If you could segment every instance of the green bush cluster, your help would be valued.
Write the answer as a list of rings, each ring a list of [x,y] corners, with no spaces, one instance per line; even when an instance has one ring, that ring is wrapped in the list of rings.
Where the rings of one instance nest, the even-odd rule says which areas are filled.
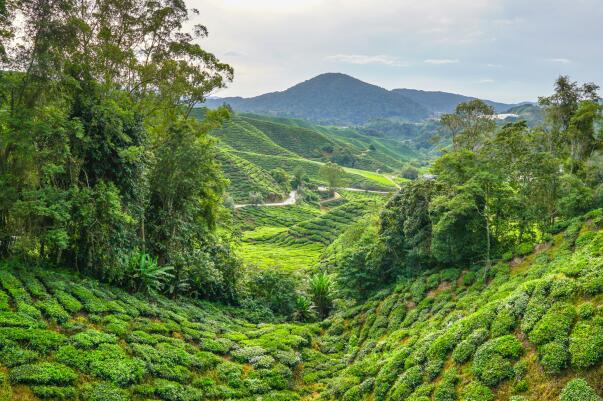
[[[603,328],[599,325],[593,322],[585,321],[579,321],[575,326],[570,336],[569,351],[571,355],[571,363],[573,367],[581,369],[586,369],[598,363],[603,356]]]
[[[523,352],[523,346],[513,335],[507,335],[490,340],[479,347],[475,354],[473,362],[473,371],[478,378],[485,384],[489,386],[495,386],[504,380],[512,378],[514,373],[511,361],[518,358]]]
[[[559,401],[601,401],[602,399],[588,383],[583,379],[574,379],[569,381],[563,389],[559,397]]]

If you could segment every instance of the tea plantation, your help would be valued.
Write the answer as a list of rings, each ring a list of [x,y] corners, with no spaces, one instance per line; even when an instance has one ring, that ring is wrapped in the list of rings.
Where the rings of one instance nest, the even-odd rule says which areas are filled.
[[[97,282],[70,274],[33,268],[29,266],[11,267],[4,264],[0,271],[0,281],[3,290],[0,294],[0,362],[2,366],[0,400],[70,399],[119,401],[132,399],[181,400],[236,399],[255,400],[297,400],[303,385],[303,364],[317,364],[315,352],[310,349],[320,331],[316,325],[270,324],[254,325],[235,317],[225,308],[206,303],[185,300],[178,302],[159,297],[152,301],[101,285]]]
[[[240,318],[244,310],[188,299],[148,298],[132,295],[71,273],[6,263],[0,268],[0,361],[2,367],[0,400],[65,399],[98,400],[348,400],[478,401],[513,400],[599,401],[603,383],[603,219],[600,210],[577,220],[565,231],[526,256],[498,264],[489,270],[459,267],[421,274],[412,279],[403,279],[363,303],[347,305],[321,324],[250,323]]]

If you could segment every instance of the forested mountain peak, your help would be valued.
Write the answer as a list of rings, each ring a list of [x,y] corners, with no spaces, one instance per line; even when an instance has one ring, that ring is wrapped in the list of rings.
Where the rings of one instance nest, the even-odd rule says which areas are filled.
[[[459,103],[469,101],[476,98],[463,95],[439,91],[427,91],[412,89],[398,89],[388,90],[342,73],[331,72],[324,73],[297,84],[283,91],[272,92],[249,98],[233,97],[208,99],[205,105],[211,108],[227,103],[236,111],[248,112],[285,117],[303,118],[314,122],[338,125],[358,125],[385,118],[410,121],[418,121],[452,111]],[[486,100],[485,103],[493,107],[498,112],[505,111],[515,105]]]

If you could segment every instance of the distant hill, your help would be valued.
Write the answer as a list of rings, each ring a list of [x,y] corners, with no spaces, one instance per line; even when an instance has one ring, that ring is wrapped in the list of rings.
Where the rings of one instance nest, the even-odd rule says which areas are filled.
[[[300,118],[317,123],[342,126],[355,125],[362,125],[375,120],[392,119],[411,122],[421,121],[440,114],[453,111],[457,104],[474,99],[473,97],[450,93],[404,89],[387,90],[341,73],[325,73],[280,92],[273,92],[250,98],[234,97],[207,99],[204,106],[214,108],[227,103],[236,111],[288,118]],[[485,100],[498,112],[502,112],[516,105]]]
[[[404,96],[364,82],[344,74],[334,73],[327,73],[298,84],[282,92],[274,92],[250,98],[242,98],[238,97],[218,99],[208,99],[205,105],[211,108],[227,103],[236,111],[245,112],[251,112],[282,117],[295,117],[325,124],[344,125],[353,125],[362,124],[375,119],[386,118],[399,118],[412,121],[421,120],[430,116],[430,112],[426,108]]]
[[[529,126],[535,126],[544,122],[544,113],[542,109],[536,104],[526,103],[509,108],[503,113],[517,115],[517,117],[507,117],[504,122],[510,122],[520,120],[525,120]]]
[[[395,89],[390,92],[397,93],[420,104],[434,114],[439,114],[452,112],[459,103],[466,102],[475,99],[474,97],[439,91],[427,91],[412,89]],[[488,100],[484,100],[484,102],[494,108],[496,112],[501,113],[516,105],[497,102]]]

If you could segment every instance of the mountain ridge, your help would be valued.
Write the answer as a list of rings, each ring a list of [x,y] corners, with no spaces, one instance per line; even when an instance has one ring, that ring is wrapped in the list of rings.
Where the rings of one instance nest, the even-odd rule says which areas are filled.
[[[404,88],[388,90],[379,86],[365,82],[344,73],[323,73],[284,90],[271,92],[248,98],[240,97],[208,98],[203,105],[213,109],[227,103],[236,111],[283,117],[301,118],[318,123],[336,125],[359,125],[380,119],[396,119],[410,121],[421,121],[440,114],[453,111],[457,104],[474,99],[475,97],[440,91],[428,91]],[[499,113],[518,105],[485,100],[490,105]]]

